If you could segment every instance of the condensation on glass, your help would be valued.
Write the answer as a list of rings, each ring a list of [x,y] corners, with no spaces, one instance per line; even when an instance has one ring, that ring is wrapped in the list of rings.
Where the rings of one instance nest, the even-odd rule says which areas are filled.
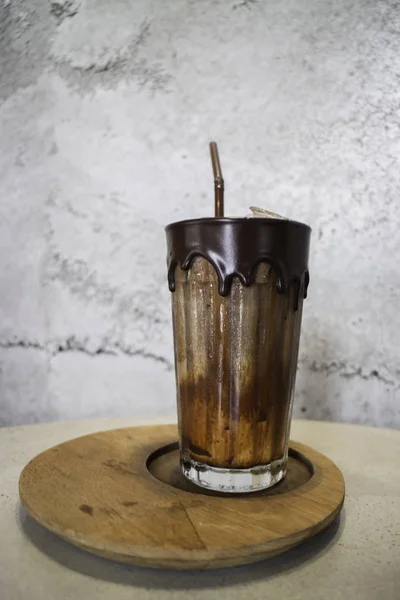
[[[198,485],[225,492],[245,492],[270,487],[282,479],[286,471],[289,435],[297,361],[304,290],[293,285],[284,293],[277,293],[277,273],[268,263],[259,264],[253,284],[246,287],[235,277],[229,295],[222,297],[218,290],[218,278],[213,266],[204,258],[198,257],[193,260],[188,271],[177,266],[175,272],[175,291],[172,295],[173,321],[181,459],[184,474]]]

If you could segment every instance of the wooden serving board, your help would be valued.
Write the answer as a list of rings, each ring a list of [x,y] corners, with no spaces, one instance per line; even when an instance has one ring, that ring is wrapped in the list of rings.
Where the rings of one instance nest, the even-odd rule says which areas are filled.
[[[20,498],[28,513],[43,526],[73,544],[90,552],[112,560],[144,566],[177,569],[206,569],[250,563],[284,552],[326,528],[339,513],[343,504],[345,487],[342,473],[327,457],[302,444],[291,442],[287,477],[284,481],[269,490],[245,495],[230,495],[208,492],[188,482],[180,473],[176,425],[165,425],[120,429],[96,433],[72,440],[54,447],[35,457],[23,470],[19,484]]]

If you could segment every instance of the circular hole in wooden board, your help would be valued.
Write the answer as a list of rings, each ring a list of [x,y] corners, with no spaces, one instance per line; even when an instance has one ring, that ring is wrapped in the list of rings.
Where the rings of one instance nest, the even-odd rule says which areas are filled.
[[[197,486],[182,475],[179,459],[179,451],[177,443],[173,443],[160,448],[150,455],[147,461],[147,467],[150,473],[157,479],[174,487],[191,493],[209,495],[224,498],[228,497],[245,498],[249,498],[249,493],[244,493],[240,494],[232,493],[218,492]],[[280,482],[274,486],[268,489],[251,493],[251,497],[261,497],[288,493],[293,490],[304,484],[311,479],[314,471],[312,463],[303,455],[294,449],[290,447],[286,477]]]
[[[74,439],[50,449],[35,457],[24,469],[20,478],[20,498],[28,513],[40,524],[73,544],[90,552],[116,561],[144,566],[177,569],[202,569],[251,563],[288,550],[326,528],[341,510],[344,497],[344,481],[340,470],[327,457],[304,445],[292,442],[288,473],[285,480],[270,490],[249,494],[217,494],[203,490],[189,483],[180,475],[176,445],[177,433],[176,425],[128,428],[101,432]]]

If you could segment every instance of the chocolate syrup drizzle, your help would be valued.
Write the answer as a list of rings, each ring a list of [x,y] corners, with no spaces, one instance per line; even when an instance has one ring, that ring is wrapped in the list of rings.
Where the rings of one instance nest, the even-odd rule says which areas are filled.
[[[204,218],[200,219],[182,221],[170,224],[166,228],[168,254],[167,259],[169,288],[172,293],[175,289],[175,270],[178,265],[184,270],[188,270],[194,258],[200,256],[208,260],[214,267],[218,277],[220,295],[225,297],[229,294],[234,277],[238,277],[244,286],[250,286],[254,281],[257,266],[262,262],[269,263],[278,276],[277,289],[279,293],[286,293],[292,284],[296,286],[295,303],[294,310],[298,309],[298,302],[301,292],[306,299],[309,280],[308,261],[311,227],[295,221],[263,218]]]

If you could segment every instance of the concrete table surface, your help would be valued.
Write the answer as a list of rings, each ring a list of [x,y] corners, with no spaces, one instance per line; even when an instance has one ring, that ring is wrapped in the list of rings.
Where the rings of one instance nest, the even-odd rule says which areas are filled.
[[[344,473],[346,484],[346,500],[341,516],[328,530],[286,554],[249,566],[205,572],[171,572],[129,567],[106,561],[79,550],[51,534],[31,520],[19,504],[18,479],[23,466],[38,453],[57,443],[98,430],[149,423],[164,423],[169,421],[150,419],[146,421],[126,418],[36,425],[0,429],[0,599],[5,600],[103,599],[124,600],[176,599],[207,600],[271,599],[341,600],[349,598],[399,600],[400,591],[400,432],[351,425],[306,421],[294,421],[291,438],[307,444],[332,458]]]

